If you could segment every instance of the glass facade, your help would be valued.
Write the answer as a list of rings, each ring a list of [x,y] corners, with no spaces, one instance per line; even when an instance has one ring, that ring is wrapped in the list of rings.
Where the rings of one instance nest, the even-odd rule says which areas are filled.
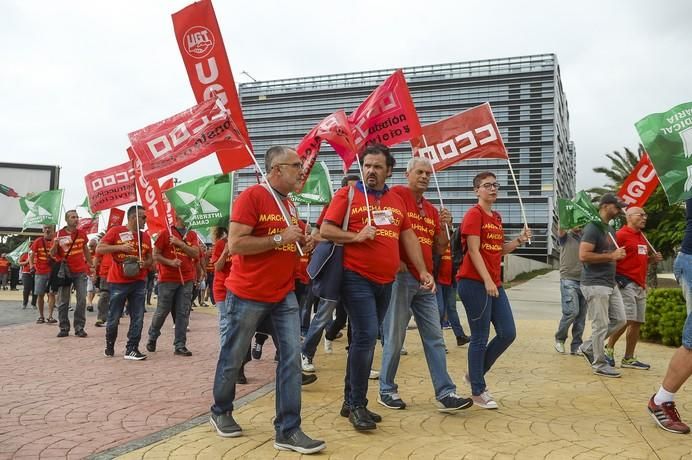
[[[551,54],[403,68],[422,125],[431,123],[485,102],[490,102],[509,154],[525,208],[527,221],[534,233],[532,244],[519,250],[516,254],[547,262],[556,257],[557,197],[573,197],[575,190],[575,148],[570,139],[568,106],[562,87],[557,57]],[[255,151],[261,164],[264,153],[270,146],[279,144],[296,146],[307,132],[326,116],[340,108],[350,113],[380,84],[396,69],[247,83],[241,84],[239,93],[243,110]],[[495,172],[502,187],[495,208],[502,214],[508,238],[517,234],[522,226],[522,217],[516,193],[506,160],[469,160],[453,166],[436,175],[445,204],[452,212],[457,224],[465,211],[477,201],[472,189],[472,178],[480,171],[489,170]],[[402,184],[405,180],[403,172],[411,153],[410,144],[404,143],[391,148],[398,163],[389,184]],[[327,144],[323,144],[319,157],[328,163],[336,189],[343,174],[341,160]],[[236,184],[240,191],[257,180],[253,169],[240,171]],[[301,215],[314,222],[321,209],[301,207]],[[440,203],[432,181],[427,197],[435,204]],[[355,164],[349,172],[358,173]]]

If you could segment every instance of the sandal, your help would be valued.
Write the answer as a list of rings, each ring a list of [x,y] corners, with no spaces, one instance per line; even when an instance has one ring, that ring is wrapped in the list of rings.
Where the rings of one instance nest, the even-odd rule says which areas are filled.
[[[46,322],[49,323],[57,323],[57,319],[56,321],[55,319],[51,317],[49,318],[48,318]]]
[[[44,317],[40,317],[36,320],[36,324],[40,324],[45,323],[45,321]]]

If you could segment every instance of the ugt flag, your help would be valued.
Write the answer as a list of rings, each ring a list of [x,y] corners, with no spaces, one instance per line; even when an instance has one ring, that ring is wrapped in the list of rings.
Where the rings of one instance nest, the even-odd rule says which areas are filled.
[[[651,114],[638,121],[635,125],[643,145],[649,155],[670,204],[682,201],[692,197],[692,101],[674,107],[667,112]]]
[[[462,160],[481,158],[487,158],[508,159],[508,154],[501,137],[489,103],[485,103],[434,123],[422,126],[421,135],[412,139],[413,156],[426,157],[430,159],[436,171],[440,171]]]
[[[29,239],[27,239],[23,242],[16,248],[12,251],[4,255],[6,258],[16,265],[19,265],[19,259],[22,254],[29,252]]]
[[[643,207],[651,194],[655,191],[659,183],[655,170],[647,153],[645,151],[640,160],[625,180],[617,194],[629,206]]]
[[[569,229],[580,226],[583,226],[591,222],[598,224],[602,223],[598,210],[591,200],[588,194],[584,191],[580,191],[573,200],[558,198],[558,204],[559,224],[561,229]]]
[[[228,227],[233,183],[233,174],[228,174],[203,177],[186,183],[181,184],[166,191],[165,194],[178,216],[183,219],[187,227],[191,229],[219,226]]]
[[[58,225],[60,218],[60,211],[63,199],[63,189],[58,189],[37,193],[30,196],[20,197],[19,200],[20,207],[25,216],[23,222],[23,228],[41,225]]]
[[[169,118],[128,134],[133,149],[137,157],[141,161],[143,174],[148,177],[157,178],[170,174],[201,159],[218,149],[232,148],[240,145],[244,147],[244,141],[233,121],[219,99],[214,97]]]
[[[325,162],[321,161],[315,164],[301,192],[290,194],[291,199],[295,202],[303,204],[327,204],[331,202],[333,194],[329,171]]]

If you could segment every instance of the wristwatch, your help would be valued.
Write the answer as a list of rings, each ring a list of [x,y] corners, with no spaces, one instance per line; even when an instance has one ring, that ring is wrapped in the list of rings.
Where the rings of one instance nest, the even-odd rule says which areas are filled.
[[[281,234],[275,234],[272,239],[275,245],[278,246],[282,244],[283,240],[283,238]]]

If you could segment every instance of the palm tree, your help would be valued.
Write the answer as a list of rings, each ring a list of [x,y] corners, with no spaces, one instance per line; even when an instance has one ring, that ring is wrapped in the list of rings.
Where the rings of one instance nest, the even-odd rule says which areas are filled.
[[[610,168],[606,167],[600,167],[592,168],[594,172],[603,174],[611,181],[603,187],[595,187],[587,190],[587,192],[600,196],[606,193],[617,193],[623,183],[628,176],[640,160],[644,152],[644,147],[640,144],[636,154],[626,147],[624,149],[624,154],[614,150],[612,154],[604,155],[611,160],[612,165]]]

